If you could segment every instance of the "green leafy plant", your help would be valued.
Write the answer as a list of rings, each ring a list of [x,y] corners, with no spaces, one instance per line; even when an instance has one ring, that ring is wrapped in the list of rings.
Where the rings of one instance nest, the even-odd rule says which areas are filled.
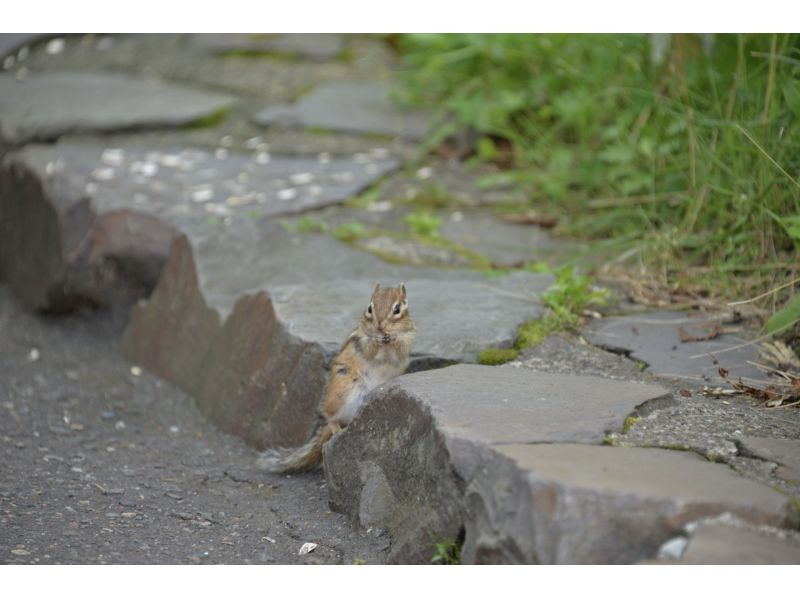
[[[460,564],[461,554],[461,547],[460,543],[454,540],[442,542],[436,544],[435,552],[431,559],[431,564],[450,565],[456,565]]]
[[[437,238],[440,236],[439,231],[442,222],[441,218],[427,211],[418,211],[407,214],[404,219],[411,233],[424,237],[431,238]]]
[[[575,329],[581,322],[584,311],[591,306],[606,306],[611,296],[610,290],[593,287],[591,276],[578,273],[572,265],[566,265],[555,272],[556,280],[542,295],[542,301],[548,309],[543,318],[526,322],[520,326],[515,347],[520,350],[539,344],[548,336],[556,332]],[[541,262],[536,268],[541,271],[542,267]]]
[[[367,236],[367,229],[362,223],[354,221],[340,225],[333,232],[334,237],[342,242],[353,243],[358,240]]]

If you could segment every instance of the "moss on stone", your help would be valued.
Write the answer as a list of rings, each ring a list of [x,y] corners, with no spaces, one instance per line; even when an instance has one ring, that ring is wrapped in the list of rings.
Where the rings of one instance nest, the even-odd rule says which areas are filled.
[[[625,419],[623,424],[622,433],[627,434],[633,426],[642,419],[641,417],[631,416]]]
[[[488,348],[481,351],[479,355],[478,362],[483,365],[499,365],[515,359],[519,353],[518,349],[511,348],[507,349],[495,348]]]
[[[213,128],[219,125],[226,120],[231,111],[231,106],[226,106],[199,118],[185,125],[184,128],[191,129]]]

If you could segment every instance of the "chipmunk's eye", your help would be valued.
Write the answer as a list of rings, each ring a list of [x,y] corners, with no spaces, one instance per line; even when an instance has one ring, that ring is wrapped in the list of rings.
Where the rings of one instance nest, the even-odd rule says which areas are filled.
[[[372,315],[373,311],[372,309],[372,305],[370,304],[367,309],[367,313],[368,315]]]
[[[394,305],[393,313],[396,315],[400,314],[401,308],[399,303],[398,303]]]

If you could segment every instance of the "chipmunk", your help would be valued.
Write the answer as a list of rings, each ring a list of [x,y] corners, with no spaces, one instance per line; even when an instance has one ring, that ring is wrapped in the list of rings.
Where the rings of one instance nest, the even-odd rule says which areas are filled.
[[[326,424],[302,447],[295,449],[273,449],[263,452],[258,459],[259,466],[269,471],[286,473],[309,470],[321,463],[323,446],[332,436],[350,423],[372,389],[403,373],[409,365],[411,349],[416,332],[415,325],[409,314],[406,287],[401,283],[397,288],[381,288],[379,282],[374,289],[369,303],[358,326],[349,336],[331,363],[326,397],[323,408]]]

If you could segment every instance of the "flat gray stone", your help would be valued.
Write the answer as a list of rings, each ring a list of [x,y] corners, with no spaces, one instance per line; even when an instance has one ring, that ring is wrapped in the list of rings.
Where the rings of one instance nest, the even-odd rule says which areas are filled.
[[[83,132],[105,132],[141,128],[176,127],[191,123],[204,116],[230,107],[235,100],[230,96],[166,83],[157,80],[111,73],[54,72],[31,74],[21,82],[11,75],[0,75],[0,150],[33,141],[51,140],[68,133]]]
[[[327,60],[338,58],[344,47],[342,36],[337,34],[319,33],[255,34],[249,33],[204,33],[193,35],[193,43],[219,53],[242,51],[287,54],[314,59]]]
[[[800,484],[800,439],[768,438],[748,436],[742,436],[737,443],[741,452],[746,456],[750,456],[767,461],[774,462],[780,466],[773,472],[785,481]]]
[[[459,218],[444,218],[441,228],[441,235],[475,252],[488,257],[495,266],[502,267],[518,266],[524,263],[531,263],[539,261],[549,262],[550,258],[564,251],[564,244],[540,227],[510,224],[502,221],[493,213],[470,211],[464,211]]]
[[[268,126],[276,125],[282,127],[315,127],[362,134],[377,134],[416,140],[422,139],[428,131],[428,115],[419,111],[405,110],[392,104],[388,96],[392,88],[389,82],[333,82],[320,85],[292,105],[268,107],[255,115],[254,119],[257,124]]]
[[[800,537],[795,533],[746,527],[741,525],[735,526],[722,523],[707,523],[701,525],[693,532],[686,549],[678,563],[685,565],[800,565]]]
[[[691,336],[699,337],[709,332],[702,324],[719,320],[709,315],[693,317],[681,312],[655,312],[651,313],[607,318],[589,322],[581,334],[594,345],[626,353],[648,365],[648,370],[655,374],[717,385],[724,384],[718,373],[718,369],[710,356],[746,342],[745,340],[731,334],[722,334],[711,340],[691,342],[681,342],[678,330],[680,326]],[[746,378],[763,380],[764,374],[746,361],[758,361],[758,350],[756,345],[749,345],[718,354],[720,365],[728,370],[731,379]]]
[[[798,514],[789,497],[762,484],[738,475],[725,465],[712,463],[692,453],[655,449],[559,444],[522,445],[510,444],[494,448],[496,457],[486,463],[467,489],[468,512],[462,562],[474,564],[506,563],[551,564],[627,564],[655,557],[661,545],[679,532],[683,526],[697,519],[730,513],[752,524],[791,527],[797,526]]]
[[[365,525],[387,528],[393,536],[392,562],[429,563],[436,543],[456,538],[465,520],[467,506],[463,490],[491,458],[490,448],[513,443],[544,442],[574,442],[601,443],[606,433],[621,430],[625,419],[645,404],[668,404],[670,399],[661,387],[587,377],[546,374],[508,368],[457,364],[447,368],[402,376],[376,389],[352,424],[326,444],[324,462],[332,507]]]

